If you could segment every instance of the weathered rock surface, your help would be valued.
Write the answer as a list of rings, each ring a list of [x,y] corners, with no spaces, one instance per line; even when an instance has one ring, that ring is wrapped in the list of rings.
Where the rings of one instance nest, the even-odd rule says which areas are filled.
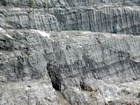
[[[56,105],[58,104],[57,100],[57,96],[54,89],[52,87],[51,83],[48,83],[46,82],[47,78],[44,78],[44,80],[35,80],[24,82],[19,82],[13,83],[15,82],[10,82],[4,83],[6,82],[0,83],[0,104],[3,105]]]
[[[46,0],[42,1],[34,0],[21,0],[23,1],[15,0],[7,0],[7,4],[11,5],[15,4],[16,8],[15,7],[3,8],[0,9],[1,17],[2,15],[5,19],[6,23],[7,23],[12,27],[18,29],[29,29],[29,28],[33,29],[49,31],[71,30],[86,30],[96,32],[102,32],[121,33],[138,35],[140,32],[140,10],[139,12],[140,6],[139,8],[140,3],[139,0],[132,1],[130,0],[121,1],[111,0],[112,1],[106,0],[99,0],[101,1],[94,0],[88,1],[84,0],[79,1],[79,0],[72,1],[66,0],[67,1],[59,0]],[[20,8],[18,7],[22,5],[23,7],[26,6],[28,7],[29,1],[33,1],[34,7],[35,8]],[[45,7],[43,6],[41,5],[45,5]]]
[[[39,90],[41,96],[38,96],[38,98],[42,98],[49,97],[49,95],[54,96],[53,98],[51,97],[52,102],[54,102],[55,93],[50,85],[51,85],[50,80],[51,77],[52,84],[55,89],[61,91],[67,100],[72,104],[88,105],[91,104],[104,104],[107,102],[111,102],[119,105],[124,102],[133,103],[139,103],[139,98],[137,98],[140,90],[139,86],[140,72],[140,59],[139,46],[140,36],[110,34],[108,33],[95,33],[83,31],[79,32],[77,31],[57,32],[47,33],[42,31],[32,30],[28,30],[24,31],[20,30],[21,31],[14,31],[9,34],[9,37],[3,34],[3,40],[5,40],[1,50],[1,61],[0,65],[1,75],[1,84],[5,84],[1,86],[1,92],[2,105],[4,105],[5,100],[8,99],[12,100],[12,102],[19,102],[23,101],[17,96],[13,99],[9,99],[9,97],[17,93],[14,92],[22,88],[17,86],[20,84],[24,87],[30,88],[23,90],[24,95],[28,96],[28,90],[34,88]],[[9,91],[15,91],[9,94],[2,89],[6,89],[14,84]],[[33,99],[35,104],[42,102],[41,99]],[[46,91],[51,92],[48,88],[52,89],[51,93],[45,94],[41,94]],[[34,94],[36,97],[38,90],[34,90],[36,94]],[[44,104],[48,104],[48,101],[45,100]],[[35,84],[32,84],[33,80],[36,80]],[[6,99],[5,98],[6,92],[8,95]],[[29,98],[24,101],[31,99]],[[36,83],[38,85],[35,87]],[[50,75],[50,78],[47,76]],[[15,86],[19,88],[15,88]]]
[[[0,11],[0,22],[1,20],[0,29],[0,105],[135,105],[140,104],[140,35],[140,11],[139,9],[140,1],[138,0],[87,0],[16,0],[1,0]]]

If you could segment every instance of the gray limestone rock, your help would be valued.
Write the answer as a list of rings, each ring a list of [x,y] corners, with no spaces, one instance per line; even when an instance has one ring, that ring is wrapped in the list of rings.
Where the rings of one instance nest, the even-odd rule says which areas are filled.
[[[56,32],[46,33],[45,31],[31,30],[23,30],[18,31],[12,31],[9,35],[10,38],[4,37],[8,41],[12,40],[12,50],[1,49],[0,70],[1,86],[2,94],[7,94],[9,98],[5,99],[3,95],[1,97],[1,101],[2,105],[7,102],[7,105],[11,103],[18,102],[26,105],[25,100],[31,101],[30,98],[23,100],[18,98],[21,93],[16,93],[19,95],[14,98],[9,96],[16,94],[14,93],[7,93],[7,91],[2,89],[7,89],[11,84],[16,85],[17,88],[13,87],[8,92],[17,91],[22,88],[17,86],[20,82],[24,86],[36,88],[34,85],[30,86],[30,83],[41,84],[40,83],[42,80],[51,87],[48,88],[59,90],[70,103],[70,104],[74,105],[78,104],[83,105],[101,104],[100,105],[107,103],[113,103],[117,105],[124,103],[139,103],[140,100],[137,97],[139,93],[140,65],[140,61],[139,44],[140,37],[136,36],[121,34],[99,33],[95,33],[87,31],[76,31]],[[41,87],[36,87],[39,91],[37,90],[32,92],[37,93],[30,97],[36,97],[36,94],[39,94],[37,99],[32,98],[33,104],[38,103],[42,105],[39,100],[43,97],[48,97],[48,94],[41,94],[41,92],[48,91],[50,90],[45,90],[48,86],[48,85],[42,89],[42,86],[37,85]],[[53,90],[49,95],[58,98],[51,98],[51,100],[61,100]],[[29,92],[25,90],[22,90],[27,93],[27,94],[23,93],[21,97],[28,96]],[[48,105],[48,100],[47,102],[45,98],[43,105]],[[58,103],[62,101],[58,101],[57,105]]]
[[[52,88],[51,83],[47,82],[47,78],[44,78],[44,81],[43,79],[41,80],[35,80],[23,82],[16,82],[16,83],[14,82],[0,83],[0,104],[3,105],[57,105],[58,103],[56,99],[57,96],[54,89]]]
[[[140,25],[140,0],[63,0],[1,0],[0,3],[0,74],[0,105],[139,105],[140,103]]]
[[[37,5],[39,6],[43,5],[39,3],[45,3],[53,6],[42,7],[24,8],[19,8],[17,5],[16,8],[12,6],[11,7],[6,9],[4,8],[0,8],[0,12],[3,17],[2,20],[6,24],[2,25],[2,26],[6,28],[12,27],[18,29],[33,29],[47,31],[51,31],[72,30],[84,30],[96,32],[100,32],[119,33],[139,35],[140,31],[140,16],[139,8],[140,2],[137,0],[133,1],[129,0],[121,1],[112,0],[110,1],[106,0],[94,1],[96,0],[86,1],[87,0],[83,1],[76,0],[73,2],[68,0],[64,1],[60,0],[56,1],[52,0],[41,1],[35,0],[30,0],[28,1],[33,1]],[[28,4],[27,0],[17,1],[11,0],[6,2],[8,5],[19,2],[23,5],[27,3]],[[8,23],[9,26],[4,26]],[[55,2],[58,6],[56,5],[54,6]]]

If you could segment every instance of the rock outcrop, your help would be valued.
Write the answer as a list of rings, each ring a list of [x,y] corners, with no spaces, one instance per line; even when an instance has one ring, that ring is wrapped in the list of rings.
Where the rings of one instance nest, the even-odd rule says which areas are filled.
[[[139,105],[140,103],[140,35],[140,12],[139,8],[140,3],[139,0],[132,1],[130,0],[98,0],[43,0],[2,0],[0,10],[0,22],[1,20],[0,29],[0,105]]]
[[[80,0],[72,1],[65,1],[61,0],[55,1],[56,0],[49,1],[51,0],[42,1],[34,0],[24,0],[20,1],[16,0],[7,0],[7,5],[14,5],[17,7],[12,7],[4,9],[0,9],[1,16],[5,17],[6,22],[13,28],[20,29],[29,29],[29,28],[33,29],[49,31],[71,30],[84,30],[96,32],[122,33],[138,35],[140,32],[140,27],[139,23],[140,19],[139,17],[140,13],[139,8],[140,3],[139,0],[135,0],[135,1],[128,0],[124,1],[125,2],[112,0],[110,2],[107,0],[102,1],[102,0],[98,1],[93,0],[89,1],[78,1]],[[32,4],[34,8],[19,8],[21,5],[27,7],[32,7],[29,5],[29,1],[31,2],[32,1]]]

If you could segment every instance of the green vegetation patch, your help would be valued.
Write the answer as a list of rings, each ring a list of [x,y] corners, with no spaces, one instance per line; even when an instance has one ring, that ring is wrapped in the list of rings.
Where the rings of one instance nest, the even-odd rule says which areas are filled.
[[[35,2],[33,1],[35,0],[28,0],[29,6],[29,7],[33,7]]]
[[[6,0],[2,0],[1,3],[3,6],[7,6],[7,1]]]
[[[66,50],[72,49],[71,48],[71,46],[70,45],[66,45]]]
[[[47,53],[47,50],[45,48],[44,53]]]
[[[61,5],[60,8],[67,8],[63,5]]]

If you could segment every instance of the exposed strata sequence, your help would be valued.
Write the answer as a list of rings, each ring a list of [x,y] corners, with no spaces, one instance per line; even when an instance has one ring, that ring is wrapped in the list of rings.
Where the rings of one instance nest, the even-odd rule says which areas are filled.
[[[49,84],[53,86],[56,90],[60,91],[71,104],[75,104],[77,103],[82,105],[97,104],[101,104],[112,101],[111,102],[116,104],[127,103],[139,103],[139,98],[137,97],[139,93],[140,64],[139,41],[140,41],[139,36],[135,36],[122,34],[98,33],[91,32],[85,31],[76,31],[56,32],[46,33],[45,31],[31,30],[23,30],[19,31],[14,31],[9,34],[9,37],[3,34],[3,38],[4,42],[1,51],[1,73],[0,80],[5,85],[1,85],[1,101],[2,105],[16,102],[20,102],[23,104],[19,97],[10,97],[4,98],[7,91],[3,91],[4,87],[10,86],[11,82],[17,86],[23,82],[25,86],[32,89],[36,88],[23,81],[35,82],[33,80],[44,81],[45,84]],[[17,88],[11,87],[9,91],[15,91],[12,93],[7,93],[14,95]],[[26,95],[26,89],[22,95],[17,92],[18,96]],[[33,99],[35,104],[41,101]],[[37,86],[36,89],[43,89]],[[29,97],[28,102],[32,101]],[[47,93],[44,97],[49,96]],[[56,92],[52,92],[51,96]],[[10,98],[11,101],[7,102]],[[47,105],[48,101],[45,101]],[[49,86],[47,85],[46,88]]]
[[[0,105],[78,105],[102,105],[106,104],[110,105],[130,104],[134,105],[140,103],[140,61],[140,39],[139,35],[140,31],[140,21],[139,0],[132,1],[128,0],[123,1],[107,0],[102,0],[98,1],[92,0],[76,0],[71,2],[70,0],[39,0],[33,0],[33,4],[31,4],[31,0],[6,0],[7,5],[2,4],[0,10],[0,18],[1,22],[0,27]]]

